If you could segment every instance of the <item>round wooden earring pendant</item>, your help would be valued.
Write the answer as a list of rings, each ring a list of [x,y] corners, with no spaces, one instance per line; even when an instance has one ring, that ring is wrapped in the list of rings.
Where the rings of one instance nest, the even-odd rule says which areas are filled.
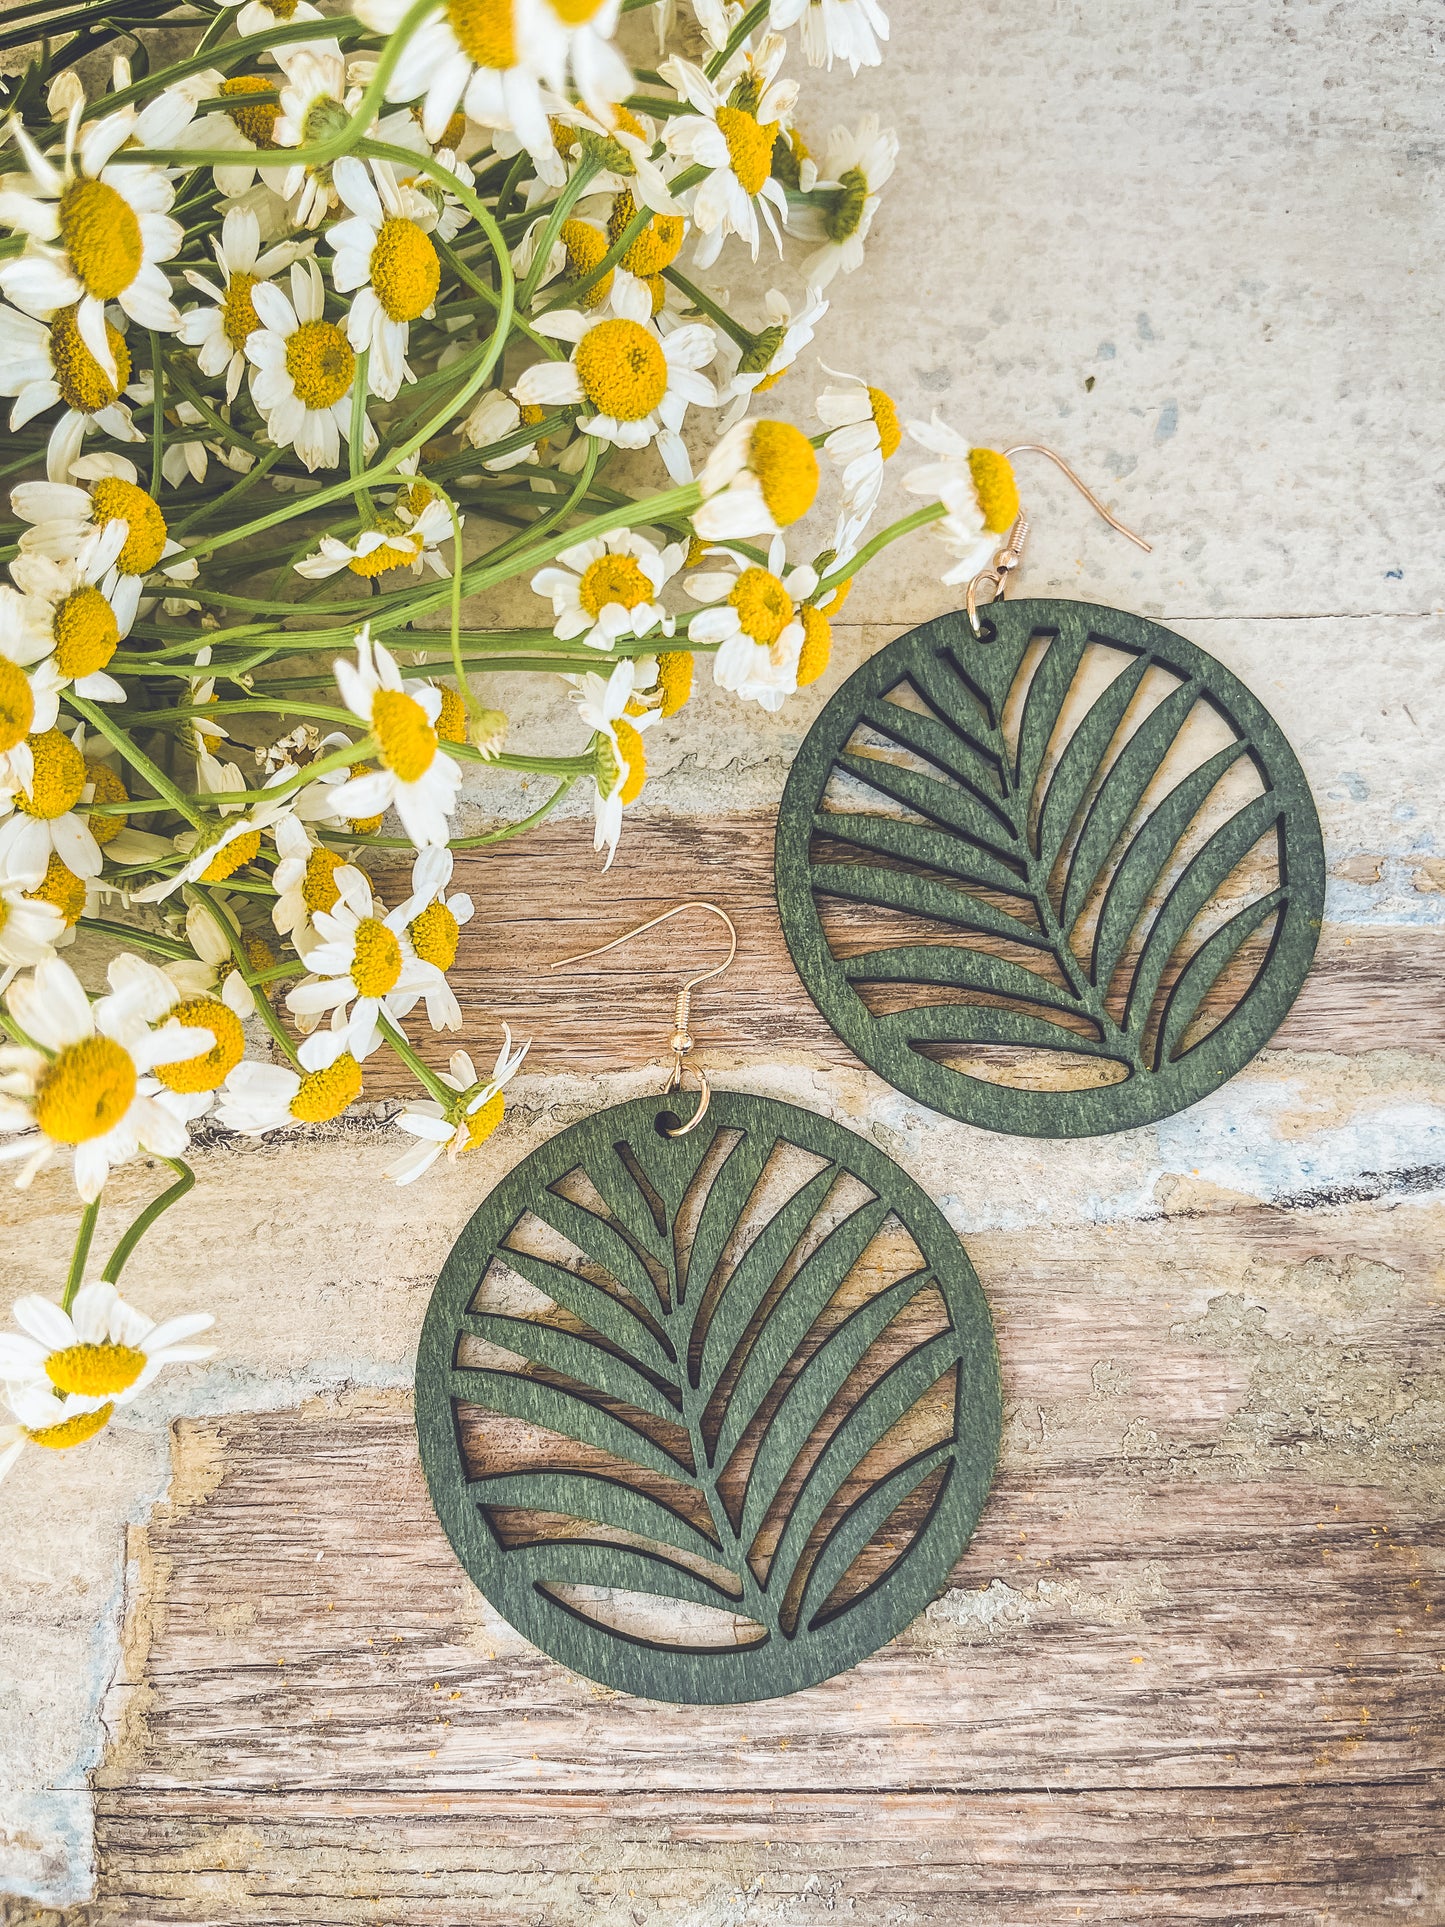
[[[890,1084],[941,1113],[994,1130],[1045,1137],[1082,1137],[1145,1125],[1194,1103],[1235,1074],[1273,1035],[1303,984],[1318,940],[1324,897],[1323,849],[1317,814],[1298,760],[1268,712],[1214,657],[1171,632],[1137,616],[1074,601],[1025,600],[989,604],[977,638],[961,612],[923,625],[871,657],[834,695],[805,739],[785,785],[774,859],[782,927],[799,975],[826,1020],[859,1058]]]
[[[439,1277],[421,1335],[416,1382],[417,1434],[434,1505],[460,1561],[487,1598],[518,1631],[567,1667],[632,1695],[674,1702],[733,1703],[784,1695],[848,1669],[894,1637],[942,1591],[974,1528],[991,1481],[1002,1427],[999,1370],[989,1310],[961,1243],[935,1205],[888,1156],[830,1120],[766,1098],[717,1092],[701,1127],[674,1139],[673,1099],[647,1098],[588,1117],[544,1144],[496,1187],[461,1234]]]

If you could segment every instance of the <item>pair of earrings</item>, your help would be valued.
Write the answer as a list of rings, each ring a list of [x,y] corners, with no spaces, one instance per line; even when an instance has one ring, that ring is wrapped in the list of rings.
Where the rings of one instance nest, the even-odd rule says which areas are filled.
[[[729,955],[679,991],[666,1091],[585,1118],[539,1148],[493,1190],[463,1232],[442,1270],[421,1335],[417,1372],[418,1438],[434,1504],[456,1552],[486,1597],[525,1636],[574,1671],[642,1697],[707,1704],[770,1698],[828,1679],[886,1644],[938,1595],[972,1534],[991,1481],[1001,1434],[1001,1382],[989,1308],[960,1241],[929,1197],[887,1155],[830,1120],[777,1100],[713,1090],[690,1058],[690,993],[733,961],[737,931],[715,904],[683,904],[568,963],[599,954],[693,907],[728,925]],[[1072,601],[1006,601],[1029,528],[1021,515],[959,613],[924,625],[871,657],[828,702],[798,753],[780,808],[774,868],[784,934],[802,980],[832,1028],[885,1080],[938,1111],[1000,1131],[1068,1137],[1134,1127],[1167,1115],[1218,1087],[1269,1039],[1304,980],[1321,923],[1323,860],[1318,821],[1298,762],[1268,713],[1215,658],[1143,618]],[[1115,528],[1125,531],[1053,451],[1043,448]],[[700,1089],[690,1116],[679,1093],[690,1070]]]

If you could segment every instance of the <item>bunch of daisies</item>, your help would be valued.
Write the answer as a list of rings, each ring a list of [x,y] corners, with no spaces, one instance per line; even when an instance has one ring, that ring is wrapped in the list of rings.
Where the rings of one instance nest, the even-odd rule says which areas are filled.
[[[834,618],[855,571],[904,529],[935,522],[957,581],[981,568],[1018,511],[1009,463],[936,421],[911,428],[932,459],[907,479],[929,506],[869,535],[904,428],[886,391],[831,369],[797,422],[757,410],[814,342],[837,280],[860,269],[898,147],[870,113],[809,145],[798,68],[876,65],[890,28],[875,0],[655,0],[595,0],[361,0],[327,13],[303,0],[205,0],[159,38],[99,0],[84,15],[26,6],[0,32],[6,56],[38,41],[25,71],[0,80],[0,393],[10,397],[0,596],[0,1154],[24,1186],[52,1160],[69,1164],[83,1212],[63,1303],[22,1298],[0,1356],[13,1422],[0,1436],[0,1470],[27,1442],[62,1447],[92,1436],[166,1364],[195,1358],[202,1313],[154,1324],[116,1286],[141,1231],[192,1182],[185,1155],[197,1128],[255,1134],[328,1124],[357,1102],[377,1053],[402,1063],[420,1090],[396,1121],[412,1143],[387,1174],[404,1184],[488,1139],[526,1048],[435,1064],[436,1035],[464,1028],[452,973],[472,910],[455,854],[527,830],[582,785],[606,863],[645,781],[648,731],[683,728],[699,658],[720,691],[773,710],[828,668]],[[143,1154],[177,1174],[87,1283],[92,1237],[109,1173]],[[558,739],[546,755],[509,747],[497,669],[552,678]],[[777,267],[762,304],[736,312],[705,277],[741,254]],[[548,797],[523,823],[499,822],[486,790],[498,770],[545,778]],[[513,582],[535,599],[530,627],[488,628],[484,597]],[[86,929],[110,952],[102,981],[61,954]],[[824,470],[835,500],[814,514]]]

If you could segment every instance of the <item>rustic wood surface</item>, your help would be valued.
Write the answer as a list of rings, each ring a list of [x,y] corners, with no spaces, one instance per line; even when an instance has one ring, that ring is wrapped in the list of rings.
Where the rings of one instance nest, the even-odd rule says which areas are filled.
[[[1445,577],[1440,568],[1441,19],[1401,0],[1011,6],[1003,0],[899,0],[881,70],[806,77],[807,137],[875,110],[903,139],[862,274],[834,283],[820,352],[984,442],[1051,441],[1156,545],[1145,557],[1115,537],[1041,464],[1022,471],[1035,524],[1023,588],[1140,611],[1213,651],[1270,707],[1301,757],[1324,828],[1330,892],[1316,969],[1273,1045],[1213,1098],[1151,1129],[1075,1144],[1002,1138],[933,1117],[860,1068],[821,1021],[789,967],[771,898],[771,823],[789,762],[812,717],[856,662],[956,601],[928,538],[897,545],[854,588],[827,677],[769,718],[707,690],[648,742],[650,777],[610,873],[599,873],[582,785],[553,826],[461,865],[477,906],[457,968],[469,1049],[489,1061],[505,1020],[535,1043],[502,1129],[480,1154],[399,1192],[379,1175],[403,1144],[385,1120],[402,1088],[373,1073],[377,1110],[287,1144],[201,1134],[197,1190],[149,1235],[127,1278],[157,1317],[203,1305],[217,1314],[217,1359],[167,1376],[78,1459],[31,1453],[0,1491],[0,1912],[4,1927],[362,1927],[1069,1927],[1445,1926],[1441,1452],[1445,1429],[1445,857],[1441,834]],[[656,1087],[684,933],[551,974],[545,966],[685,897],[713,897],[740,921],[738,966],[697,1000],[699,1047],[727,1084],[824,1111],[898,1158],[961,1233],[996,1315],[1004,1373],[1005,1439],[999,1484],[950,1587],[911,1631],[854,1672],[791,1699],[736,1709],[673,1708],[614,1696],[546,1660],[494,1615],[462,1575],[425,1500],[409,1407],[416,1338],[439,1265],[482,1194],[535,1146],[584,1113]],[[59,1289],[76,1219],[73,1188],[54,1170],[0,1207],[5,1292]],[[521,745],[570,751],[565,692],[489,686]],[[463,796],[468,831],[539,806],[527,779],[477,775]],[[164,1179],[142,1161],[118,1174],[98,1232],[101,1249]],[[812,356],[774,399],[799,421],[822,377]],[[737,262],[733,292],[797,285],[791,269]]]

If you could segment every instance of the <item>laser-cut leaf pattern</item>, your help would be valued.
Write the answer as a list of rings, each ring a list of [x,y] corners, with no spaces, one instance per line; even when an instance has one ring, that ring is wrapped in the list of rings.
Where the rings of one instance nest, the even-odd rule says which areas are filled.
[[[725,1701],[774,1696],[830,1676],[890,1639],[941,1589],[977,1518],[996,1458],[1000,1421],[997,1364],[987,1306],[956,1235],[910,1179],[876,1148],[823,1118],[766,1099],[718,1093],[702,1128],[676,1140],[656,1129],[666,1100],[645,1100],[588,1118],[533,1154],[485,1202],[451,1254],[428,1312],[417,1365],[417,1418],[423,1458],[437,1511],[467,1569],[501,1612],[557,1659],[593,1677],[654,1698]],[[729,1638],[667,1636],[668,1617],[703,1606],[728,1616]],[[620,1592],[664,1607],[648,1636],[619,1628],[607,1605]],[[538,1311],[494,1310],[488,1300],[510,1272],[549,1302]]]
[[[784,933],[802,978],[825,1017],[859,1056],[896,1087],[948,1114],[1000,1130],[1059,1137],[1129,1128],[1172,1113],[1216,1088],[1269,1039],[1299,991],[1316,946],[1323,901],[1323,855],[1316,812],[1297,759],[1269,714],[1216,659],[1156,624],[1084,603],[1024,601],[991,605],[979,641],[962,615],[938,619],[887,647],[854,674],[818,717],[791,771],[779,819],[775,871]],[[997,1070],[999,1051],[1032,1054],[1027,1075],[1014,1082]],[[1098,1065],[1097,1075],[1054,1074],[1067,1060]],[[1231,739],[1198,755],[1191,746],[1210,735]]]

